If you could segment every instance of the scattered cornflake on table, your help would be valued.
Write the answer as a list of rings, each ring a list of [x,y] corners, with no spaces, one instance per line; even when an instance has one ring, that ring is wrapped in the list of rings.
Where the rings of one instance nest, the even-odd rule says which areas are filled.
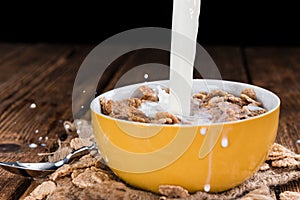
[[[89,154],[82,157],[77,161],[75,161],[72,165],[68,164],[66,164],[61,167],[52,174],[51,173],[50,179],[52,180],[56,180],[59,178],[69,175],[75,170],[86,168],[94,166],[99,166],[101,162]]]
[[[94,166],[98,167],[97,166],[101,165],[100,161],[92,156],[91,154],[88,154],[82,157],[77,161],[72,164],[72,169],[75,170],[73,169],[78,169],[90,167]]]
[[[30,194],[31,195],[27,197],[23,200],[31,200],[36,199],[40,200],[43,199],[53,192],[56,188],[56,184],[54,182],[50,181],[45,181],[47,182],[44,182],[40,185],[35,188]]]
[[[180,186],[168,185],[160,185],[159,188],[159,192],[163,195],[164,195],[169,198],[185,198],[189,196],[189,195],[188,191]]]
[[[265,171],[269,169],[270,169],[270,167],[268,163],[263,163],[259,170],[261,171]]]
[[[58,169],[52,174],[51,174],[49,178],[54,181],[58,179],[59,178],[61,178],[68,175],[72,173],[73,170],[71,166],[72,165],[66,164],[64,165]]]
[[[300,161],[298,161],[294,158],[292,158],[286,157],[288,158],[284,158],[280,160],[276,160],[272,161],[272,166],[275,167],[288,167],[293,168],[300,167]]]
[[[111,180],[109,176],[101,170],[94,167],[90,167],[92,168],[87,168],[81,173],[76,176],[72,181],[73,184],[80,188],[92,187],[105,181],[107,181]],[[74,177],[73,175],[72,177]]]
[[[298,192],[284,191],[286,192],[281,193],[280,196],[280,200],[300,200],[300,193]]]
[[[281,145],[276,143],[274,143],[271,148],[270,152],[267,158],[267,160],[271,161],[271,166],[274,167],[283,167],[296,168],[300,168],[300,158],[299,154],[297,154],[288,149]]]
[[[240,199],[241,200],[276,200],[276,198],[275,193],[270,190],[270,188],[266,186],[263,186],[250,192]]]
[[[94,142],[87,138],[84,139],[80,138],[75,138],[73,139],[72,139],[70,143],[70,147],[75,150],[85,146],[91,146]]]
[[[271,148],[267,158],[267,160],[275,160],[282,159],[287,157],[296,158],[298,159],[299,157],[300,156],[290,150],[281,145],[277,143],[274,143]]]

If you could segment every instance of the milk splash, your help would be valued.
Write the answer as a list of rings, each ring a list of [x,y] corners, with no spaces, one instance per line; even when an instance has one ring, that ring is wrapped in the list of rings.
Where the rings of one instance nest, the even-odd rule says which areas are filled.
[[[173,5],[172,30],[171,54],[170,61],[170,112],[181,115],[190,116],[190,99],[192,92],[193,68],[195,58],[196,48],[196,41],[198,30],[198,20],[200,12],[200,0],[174,0]]]

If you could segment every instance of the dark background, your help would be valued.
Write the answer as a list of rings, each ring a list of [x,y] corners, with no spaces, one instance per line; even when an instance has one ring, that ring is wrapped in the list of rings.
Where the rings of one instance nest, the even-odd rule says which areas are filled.
[[[13,2],[9,4],[0,6],[0,41],[5,42],[28,42],[32,43],[41,42],[68,43],[98,43],[115,34],[133,28],[149,26],[171,28],[172,10],[172,0],[132,1],[134,0],[116,1],[105,1],[90,2],[86,1],[78,2],[70,1],[69,4],[58,2],[49,2],[41,1],[33,3],[25,2]],[[222,0],[202,0],[198,38],[199,44],[230,44],[253,45],[299,45],[300,41],[299,37],[300,33],[299,28],[300,13],[296,1],[292,1],[242,0],[238,1]]]

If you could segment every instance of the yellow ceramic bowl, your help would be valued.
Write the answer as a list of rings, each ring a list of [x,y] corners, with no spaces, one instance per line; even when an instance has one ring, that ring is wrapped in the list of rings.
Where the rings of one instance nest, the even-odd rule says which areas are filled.
[[[160,185],[164,184],[181,186],[192,192],[200,190],[215,192],[223,191],[240,184],[256,172],[265,159],[269,149],[275,140],[278,124],[280,100],[274,93],[259,87],[242,83],[217,80],[194,80],[193,92],[206,91],[214,89],[222,89],[238,96],[243,88],[253,88],[258,98],[264,105],[268,112],[259,116],[248,119],[233,122],[195,125],[163,125],[138,123],[115,119],[104,115],[100,113],[99,97],[104,97],[117,100],[129,97],[136,88],[146,83],[127,86],[107,92],[94,99],[91,104],[92,118],[92,123],[97,143],[106,163],[118,176],[131,185],[150,191],[157,192]],[[154,84],[167,85],[169,81],[159,81],[146,84]]]

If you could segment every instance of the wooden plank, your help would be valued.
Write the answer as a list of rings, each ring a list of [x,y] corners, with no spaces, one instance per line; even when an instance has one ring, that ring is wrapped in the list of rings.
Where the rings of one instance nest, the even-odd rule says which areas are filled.
[[[205,48],[212,58],[220,71],[223,80],[242,82],[248,83],[249,81],[247,77],[246,70],[244,66],[243,60],[241,52],[241,48],[238,46],[207,46]]]
[[[0,60],[1,62],[4,58],[5,59],[16,51],[20,49],[24,48],[23,45],[17,44],[4,43],[0,43]]]
[[[270,90],[276,93],[280,97],[282,102],[281,107],[281,115],[277,142],[278,142],[299,153],[300,151],[300,146],[296,142],[300,137],[300,81],[299,83],[300,77],[300,48],[284,47],[273,48],[258,47],[254,48],[246,48],[246,54],[252,79],[255,84]]]
[[[0,137],[3,151],[6,144],[13,144],[17,147],[10,151],[8,147],[4,152],[0,152],[0,157],[1,161],[25,161],[36,162],[41,161],[44,157],[38,157],[36,153],[48,152],[56,144],[57,140],[64,132],[62,124],[62,120],[72,120],[71,99],[72,89],[77,70],[84,58],[91,48],[83,46],[80,48],[71,45],[67,46],[59,45],[50,46],[46,45],[35,45],[24,48],[25,55],[14,59],[9,59],[1,63],[2,67],[9,63],[13,66],[7,75],[14,73],[14,70],[18,68],[22,69],[19,74],[9,79],[4,83],[0,85]],[[0,170],[0,199],[9,199],[18,198],[22,193],[21,189],[29,185],[30,181],[21,177]],[[38,148],[29,148],[30,143],[38,144]],[[36,104],[36,108],[30,109],[32,103]],[[47,146],[41,146],[42,142]]]
[[[117,60],[109,66],[102,78],[99,82],[105,86],[99,87],[103,90],[107,90],[113,88],[117,84],[121,85],[123,84],[127,84],[125,80],[125,82],[118,83],[119,79],[127,72],[136,66],[149,62],[154,63],[160,63],[163,65],[169,65],[169,56],[168,52],[158,51],[149,50],[133,52]],[[220,68],[223,78],[229,80],[233,80],[246,82],[247,81],[241,58],[240,48],[236,47],[211,47],[207,49],[217,64]],[[143,78],[144,73],[148,73],[150,80],[155,80],[157,77],[157,70],[151,71],[151,65],[147,66],[147,67],[140,71],[134,72],[138,74],[136,74],[136,79],[130,81],[145,81],[144,76]],[[33,183],[24,194],[22,197],[23,198],[33,190],[38,183],[34,182]],[[166,74],[162,74],[159,78],[167,78]],[[67,112],[67,117],[59,119],[65,119],[69,117]],[[60,88],[58,87],[51,87],[54,89]],[[63,108],[67,111],[69,108]],[[52,93],[58,93],[58,91],[54,92]],[[70,78],[72,76],[66,76]],[[36,91],[39,92],[40,90]]]
[[[123,55],[112,63],[107,69],[102,77],[99,82],[97,90],[98,94],[112,89],[116,86],[122,86],[141,82],[168,79],[168,74],[165,69],[169,66],[169,53],[163,50],[153,49],[142,49],[140,50],[133,51]],[[120,79],[131,70],[131,75],[127,78]],[[148,75],[147,79],[144,78],[144,74]],[[156,64],[161,64],[158,68]],[[142,67],[139,69],[137,68]]]
[[[7,66],[1,65],[1,63],[6,61],[10,59],[15,56],[24,49],[24,46],[19,44],[19,45],[8,44],[4,43],[0,43],[0,79],[0,84],[4,82],[9,79],[9,76],[7,74],[9,71],[9,66]],[[13,75],[12,73],[11,75]]]
[[[121,86],[136,83],[148,81],[163,80],[169,78],[169,72],[170,56],[169,52],[155,49],[143,49],[126,54],[118,59],[110,65],[106,71],[104,76],[100,81],[97,89],[97,93],[99,94],[115,87],[115,85]],[[222,79],[227,80],[244,82],[248,82],[247,77],[244,66],[242,60],[241,51],[240,47],[234,46],[209,46],[204,48],[210,55],[216,64],[221,74]],[[201,74],[194,70],[194,78],[201,78]],[[125,80],[122,76],[130,71],[130,69],[132,74],[127,76],[129,77]],[[147,79],[144,78],[144,74],[147,74]],[[154,65],[155,62],[161,65]]]
[[[39,44],[17,47],[17,50],[8,50],[7,57],[0,60],[0,70],[7,70],[4,82],[0,83],[0,143],[10,143],[20,145],[11,147],[12,151],[0,152],[0,160],[5,161],[19,159],[23,161],[39,161],[44,158],[35,156],[39,152],[48,152],[55,143],[58,137],[64,133],[62,125],[62,120],[72,120],[71,103],[72,88],[77,69],[91,48],[87,46],[59,45],[48,45]],[[277,142],[299,152],[295,139],[300,139],[299,134],[299,98],[299,64],[300,60],[297,56],[300,52],[299,48],[248,48],[244,51],[247,58],[243,58],[242,49],[236,46],[208,46],[206,48],[218,66],[223,79],[244,82],[252,82],[257,85],[273,90],[281,96],[291,99],[283,101],[280,127],[279,125],[280,134],[277,138]],[[165,65],[169,64],[169,54],[165,52],[147,51],[133,52],[118,60],[110,66],[103,77],[99,82],[106,83],[100,87],[102,92],[117,85],[127,84],[127,82],[119,79],[135,67],[146,62],[154,61]],[[0,199],[18,199],[24,190],[31,183],[26,179],[0,170]],[[131,81],[145,81],[144,74],[149,74],[148,81],[156,77],[157,71],[149,71],[149,66],[137,72],[137,76]],[[35,149],[28,148],[28,144],[32,142],[39,144],[39,137],[45,140],[46,135],[49,138],[44,148],[40,146]],[[288,190],[299,191],[299,182],[293,182],[287,185],[280,187],[280,191]],[[246,59],[250,76],[247,76],[244,60]],[[29,109],[30,103],[35,103],[37,108]],[[12,66],[11,70],[5,68],[8,64]],[[25,192],[29,194],[34,185]],[[289,85],[287,94],[285,86]],[[264,77],[268,74],[275,77]],[[289,66],[288,71],[284,69]],[[160,74],[162,78],[165,74]],[[40,132],[35,133],[36,129]]]
[[[248,47],[245,51],[249,67],[249,71],[254,84],[270,90],[276,93],[281,99],[281,110],[279,127],[276,142],[281,144],[298,153],[300,153],[300,146],[297,142],[300,138],[300,60],[300,47]],[[287,185],[280,188],[281,191],[288,190],[299,191],[300,185],[299,181]]]
[[[11,84],[11,81],[14,80],[14,77],[22,77],[26,73],[37,71],[40,67],[40,66],[50,60],[54,61],[57,60],[60,55],[67,50],[70,46],[63,45],[57,46],[59,45],[51,45],[35,44],[33,45],[26,45],[28,46],[20,45],[10,45],[14,48],[11,52],[7,53],[3,52],[6,56],[1,56],[0,63],[0,71],[1,76],[0,85],[7,81],[9,81],[4,84]]]
[[[14,196],[18,196],[19,200],[23,200],[24,199],[28,196],[29,196],[32,191],[45,180],[43,179],[35,179],[35,181],[34,179],[28,187],[25,187],[26,191],[22,192],[21,191],[18,195],[14,195]],[[22,194],[21,196],[19,195]]]

